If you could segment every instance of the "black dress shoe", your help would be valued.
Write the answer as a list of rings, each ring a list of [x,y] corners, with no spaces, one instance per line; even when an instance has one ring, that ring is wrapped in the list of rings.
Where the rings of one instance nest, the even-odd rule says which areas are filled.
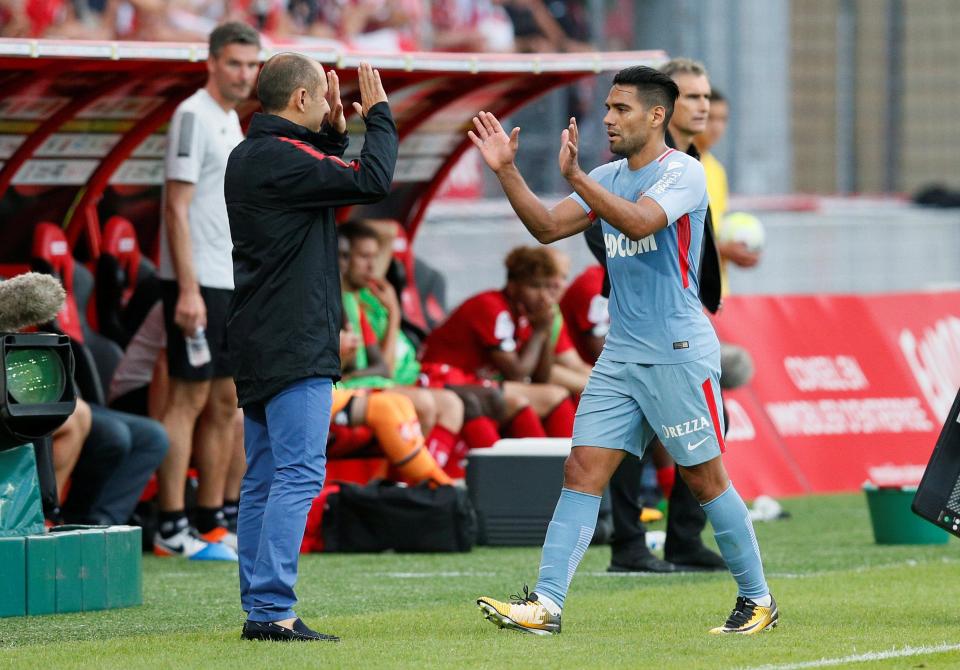
[[[685,551],[672,554],[667,557],[674,565],[677,571],[686,572],[699,572],[724,571],[728,569],[723,557],[702,545]]]
[[[676,568],[672,563],[658,558],[650,553],[645,555],[612,556],[611,563],[607,569],[608,572],[622,573],[639,572],[660,573],[671,573],[676,572]]]
[[[292,629],[284,627],[272,622],[259,622],[246,620],[242,630],[241,638],[249,640],[262,640],[287,642],[292,641],[316,641],[339,642],[340,638],[336,636],[319,633],[306,626],[298,617],[294,622]]]

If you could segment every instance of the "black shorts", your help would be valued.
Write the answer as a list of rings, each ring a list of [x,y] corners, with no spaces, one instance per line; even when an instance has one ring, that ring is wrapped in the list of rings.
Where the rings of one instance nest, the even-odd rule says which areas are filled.
[[[128,392],[116,398],[109,404],[109,408],[115,410],[140,416],[149,417],[149,385],[138,388]]]
[[[206,306],[207,322],[205,333],[211,356],[211,362],[197,368],[190,364],[187,353],[185,336],[174,320],[176,305],[179,295],[179,287],[175,281],[165,280],[161,281],[164,317],[167,339],[167,358],[170,377],[190,381],[204,381],[216,378],[232,377],[227,344],[227,334],[226,325],[230,301],[233,293],[231,289],[200,287],[201,296]]]

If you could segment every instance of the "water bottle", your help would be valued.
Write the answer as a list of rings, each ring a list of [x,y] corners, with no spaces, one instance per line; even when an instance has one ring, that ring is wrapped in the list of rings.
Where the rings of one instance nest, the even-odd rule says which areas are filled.
[[[666,533],[663,531],[656,530],[654,531],[647,531],[645,540],[648,548],[652,551],[658,551],[663,549],[665,542]]]
[[[196,367],[200,367],[211,362],[211,357],[210,351],[203,327],[198,327],[193,336],[186,337],[186,343],[188,359],[191,366]]]

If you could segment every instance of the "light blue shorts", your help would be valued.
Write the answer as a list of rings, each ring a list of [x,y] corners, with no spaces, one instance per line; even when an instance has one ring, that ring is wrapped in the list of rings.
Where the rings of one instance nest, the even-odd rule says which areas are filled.
[[[684,466],[698,465],[719,456],[724,450],[723,436],[724,430],[719,382],[720,368],[720,349],[714,353],[692,362],[677,364],[646,364],[615,362],[601,356],[595,366],[580,400],[573,431],[573,446],[591,446],[625,450],[640,457],[656,435],[677,463]]]

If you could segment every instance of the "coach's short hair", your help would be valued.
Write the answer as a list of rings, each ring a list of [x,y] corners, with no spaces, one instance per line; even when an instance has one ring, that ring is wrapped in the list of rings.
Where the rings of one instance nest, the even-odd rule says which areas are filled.
[[[656,69],[645,66],[633,66],[621,70],[614,76],[613,85],[629,85],[636,88],[638,97],[647,109],[657,106],[663,106],[665,110],[664,126],[668,125],[672,115],[675,102],[679,94],[679,89],[675,81],[671,77]]]
[[[698,76],[707,76],[707,71],[702,62],[688,58],[674,58],[663,65],[660,69],[663,73],[671,77],[671,78],[679,74],[690,74]]]
[[[560,270],[552,253],[545,247],[523,247],[517,247],[510,251],[505,260],[505,266],[507,270],[507,280],[522,283],[528,283],[534,280],[554,278],[560,274]]]
[[[285,110],[294,91],[301,87],[312,93],[320,86],[320,76],[312,60],[300,54],[287,52],[272,56],[264,65],[259,75],[257,86],[257,95],[265,113],[275,113]]]
[[[727,102],[725,95],[718,89],[714,87],[711,87],[711,92],[709,97],[710,103],[721,102]]]
[[[261,46],[259,33],[249,25],[239,22],[228,22],[217,27],[210,33],[208,43],[208,54],[214,57],[218,57],[223,48],[231,44],[251,45],[260,48]]]

